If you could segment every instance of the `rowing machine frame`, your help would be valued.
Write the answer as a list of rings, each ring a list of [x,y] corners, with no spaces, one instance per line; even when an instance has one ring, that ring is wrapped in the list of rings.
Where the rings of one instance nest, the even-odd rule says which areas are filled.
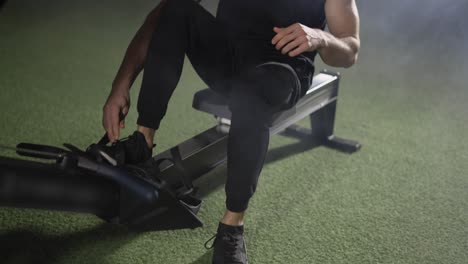
[[[0,206],[27,208],[33,208],[90,213],[112,223],[123,224],[138,230],[162,230],[201,227],[203,223],[197,214],[202,202],[196,195],[196,189],[193,185],[194,181],[227,161],[227,145],[229,134],[230,120],[216,116],[217,124],[211,128],[171,148],[156,155],[147,162],[138,166],[118,165],[114,166],[87,151],[82,151],[69,144],[64,144],[66,149],[24,143],[17,145],[17,153],[24,156],[42,158],[41,162],[0,156]],[[339,138],[334,135],[334,126],[340,76],[333,72],[322,71],[319,76],[323,81],[312,87],[300,101],[291,109],[279,113],[271,119],[270,135],[278,134],[297,138],[309,142],[308,146],[322,145],[348,153],[352,153],[362,148],[358,142]],[[311,128],[299,127],[296,123],[307,116],[310,120]],[[52,163],[44,161],[52,159]]]

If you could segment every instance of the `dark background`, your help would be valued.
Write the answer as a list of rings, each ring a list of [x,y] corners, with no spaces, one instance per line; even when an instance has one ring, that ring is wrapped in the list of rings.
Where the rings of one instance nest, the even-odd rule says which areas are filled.
[[[322,147],[309,151],[302,142],[279,136],[272,137],[269,151],[256,194],[250,205],[246,225],[246,241],[251,263],[331,263],[435,263],[465,264],[468,257],[468,95],[468,29],[466,0],[409,0],[379,1],[358,1],[361,20],[361,50],[357,64],[349,69],[334,69],[342,73],[335,131],[338,136],[359,140],[364,146],[360,152],[348,155]],[[9,0],[0,12],[0,144],[13,146],[19,142],[34,142],[59,146],[66,141],[83,148],[102,137],[101,111],[117,69],[129,42],[149,11],[156,5],[157,1],[105,0],[62,1]],[[203,243],[213,234],[224,208],[224,192],[221,186],[205,197],[200,214],[206,225],[201,229],[137,234],[106,224],[92,215],[0,208],[0,263],[209,263],[211,253],[203,248]],[[187,62],[180,83],[171,100],[167,114],[156,137],[158,145],[154,155],[215,125],[212,116],[192,110],[191,104],[194,92],[206,87]],[[133,103],[123,135],[133,132],[136,116],[135,109],[139,79],[132,90]],[[225,178],[225,165],[207,177]],[[217,2],[205,0],[202,4],[214,13]],[[330,68],[317,59],[317,69]],[[0,155],[15,156],[11,152],[0,150]],[[306,119],[299,125],[309,125]]]

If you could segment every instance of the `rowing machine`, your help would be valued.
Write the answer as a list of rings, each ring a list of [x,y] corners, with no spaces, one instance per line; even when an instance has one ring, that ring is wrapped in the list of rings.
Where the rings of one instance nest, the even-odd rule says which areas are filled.
[[[161,230],[199,227],[203,225],[197,214],[202,202],[195,196],[196,188],[192,182],[227,161],[227,143],[230,125],[230,112],[227,105],[228,99],[210,89],[205,89],[196,93],[193,102],[193,108],[214,115],[218,121],[215,126],[155,156],[148,161],[137,166],[119,165],[98,147],[107,143],[105,138],[83,151],[70,144],[64,144],[65,148],[21,143],[15,149],[19,155],[41,159],[34,161],[0,156],[0,206],[57,210],[91,213],[111,223],[123,224],[135,229],[146,230]],[[359,150],[361,146],[358,142],[342,139],[334,136],[333,132],[339,84],[339,74],[323,71],[314,77],[312,86],[293,108],[280,112],[273,116],[269,123],[270,133],[292,136],[349,153]],[[294,124],[309,115],[311,128],[304,128]]]

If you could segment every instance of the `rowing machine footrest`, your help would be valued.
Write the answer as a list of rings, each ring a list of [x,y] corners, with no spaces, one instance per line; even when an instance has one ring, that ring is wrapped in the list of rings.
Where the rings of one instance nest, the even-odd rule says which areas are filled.
[[[187,196],[180,200],[176,198],[171,194],[165,190],[161,190],[158,202],[153,205],[153,207],[144,214],[137,217],[132,217],[129,222],[125,223],[132,229],[139,231],[152,231],[169,230],[184,229],[188,228],[192,229],[203,226],[203,222],[197,215],[202,203],[200,200],[191,196]]]

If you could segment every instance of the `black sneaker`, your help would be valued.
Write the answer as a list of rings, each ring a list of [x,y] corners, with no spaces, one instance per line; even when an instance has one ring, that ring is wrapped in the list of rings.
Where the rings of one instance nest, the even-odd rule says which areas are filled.
[[[248,262],[246,253],[246,249],[245,242],[243,234],[243,226],[231,226],[219,223],[217,234],[208,240],[205,244],[205,248],[209,249],[214,248],[213,253],[212,264],[247,264]],[[213,244],[209,247],[207,246],[209,242],[214,239]]]
[[[105,146],[94,144],[88,148],[88,152],[95,153],[95,156],[103,156],[107,154],[109,156],[103,157],[113,165],[118,165],[129,164],[131,165],[143,163],[152,157],[152,148],[149,148],[145,138],[143,134],[136,130],[133,134],[126,138],[121,139],[115,142],[109,146]]]

